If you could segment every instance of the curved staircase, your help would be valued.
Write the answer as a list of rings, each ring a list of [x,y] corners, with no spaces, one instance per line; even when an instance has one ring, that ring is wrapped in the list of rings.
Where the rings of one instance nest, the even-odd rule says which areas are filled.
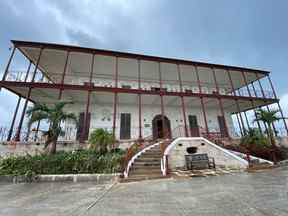
[[[146,150],[137,157],[132,164],[129,170],[129,173],[128,178],[123,179],[123,182],[136,181],[143,180],[161,178],[162,178],[166,177],[162,175],[161,168],[161,152],[160,145],[156,145],[151,148]]]

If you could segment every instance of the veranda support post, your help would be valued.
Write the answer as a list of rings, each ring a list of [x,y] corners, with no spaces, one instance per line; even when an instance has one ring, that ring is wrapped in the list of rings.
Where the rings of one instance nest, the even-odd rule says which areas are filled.
[[[286,130],[287,135],[288,137],[288,127],[284,117],[284,115],[281,107],[279,101],[277,103],[279,111],[280,111],[281,117],[283,119],[283,123]],[[269,75],[267,76],[271,87],[273,92],[274,98],[277,99],[277,97],[276,92],[271,79]]]
[[[214,81],[218,97],[217,98],[219,105],[221,113],[222,117],[223,115],[224,121],[224,125],[226,133],[225,135],[229,136],[227,137],[230,138],[230,136],[228,130],[227,124],[224,111],[223,107],[223,103],[222,102],[221,97],[219,97],[219,87],[216,76],[215,70],[212,66],[211,70],[212,69]]]
[[[242,136],[246,134],[246,131],[242,117],[239,104],[238,99],[233,100],[235,101],[236,105],[240,118],[240,119],[242,126]],[[234,86],[230,72],[230,70],[227,70],[227,72],[230,83],[231,88],[234,96],[237,96],[235,90]]]
[[[203,114],[205,126],[206,135],[208,136],[209,134],[209,130],[207,121],[206,112],[203,100],[203,98],[204,97],[200,96],[200,100]],[[202,87],[200,83],[200,79],[197,66],[195,66],[195,69],[197,81],[199,92],[201,95],[202,93]]]
[[[138,138],[141,143],[142,139],[142,107],[141,94],[138,94],[138,114],[139,120],[138,118],[139,122],[139,136]],[[141,89],[141,60],[139,59],[137,60],[138,66],[138,89]]]
[[[116,138],[116,119],[117,111],[118,97],[118,93],[116,92],[114,92],[113,110],[113,121],[112,130],[112,134],[114,138],[115,140]],[[116,55],[115,64],[115,85],[114,83],[115,88],[118,88],[118,58]]]
[[[84,128],[82,130],[80,141],[80,143],[85,143],[86,135],[87,133],[89,137],[89,135],[88,130],[89,132],[89,115],[90,104],[91,96],[91,90],[89,89],[88,91],[87,98],[85,114],[84,124]],[[89,87],[93,86],[92,85],[93,72],[94,68],[94,63],[95,55],[93,52],[91,59],[90,73],[89,78]]]
[[[27,107],[28,103],[28,102],[30,99],[31,94],[32,90],[32,87],[29,87],[28,91],[24,105],[21,116],[18,127],[16,133],[15,137],[15,141],[20,141],[20,136],[23,123]],[[34,82],[37,71],[40,60],[44,49],[45,48],[41,47],[39,53],[35,67],[34,71],[32,75],[31,83],[35,83]]]
[[[58,100],[61,100],[62,96],[63,89],[62,86],[64,83],[66,73],[68,61],[69,61],[70,52],[68,49],[67,53],[64,67],[61,79],[61,89],[59,91]]]
[[[19,95],[18,98],[16,106],[13,117],[10,127],[8,134],[7,141],[10,141],[11,140],[14,127],[15,122],[18,112],[21,101],[22,98]],[[26,72],[24,80],[25,83],[27,81],[30,70],[32,63],[33,62],[29,61],[29,64],[27,69]]]
[[[184,123],[185,133],[185,137],[188,137],[189,136],[188,133],[187,121],[186,117],[186,113],[185,104],[184,98],[185,97],[181,96],[180,95],[181,103],[182,110]],[[177,64],[178,77],[180,89],[180,92],[183,93],[183,88],[181,75],[180,66],[181,65]]]
[[[10,56],[4,72],[2,79],[2,81],[5,81],[7,77],[9,70],[10,65],[14,56],[16,50],[16,46],[14,46]],[[0,89],[1,91],[1,87]]]

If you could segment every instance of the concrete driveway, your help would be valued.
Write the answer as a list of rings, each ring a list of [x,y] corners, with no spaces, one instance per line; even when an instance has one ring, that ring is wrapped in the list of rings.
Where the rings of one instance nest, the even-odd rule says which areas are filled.
[[[92,183],[46,183],[24,184],[0,184],[0,215],[74,215],[105,215],[109,216],[118,215],[178,215],[221,215],[234,216],[238,215],[275,216],[288,215],[288,168],[277,169],[264,171],[256,173],[243,173],[214,177],[202,177],[190,179],[167,179],[111,185],[96,185]]]

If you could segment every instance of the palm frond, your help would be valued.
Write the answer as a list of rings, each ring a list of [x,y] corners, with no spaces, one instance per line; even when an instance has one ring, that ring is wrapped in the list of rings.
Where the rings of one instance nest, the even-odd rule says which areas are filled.
[[[47,112],[37,111],[32,113],[30,118],[28,122],[28,124],[30,127],[32,123],[33,124],[35,122],[45,119],[49,119],[49,114]]]
[[[30,116],[35,112],[39,111],[44,112],[48,112],[46,113],[50,112],[50,111],[49,107],[45,104],[36,103],[33,107],[29,107],[27,111],[26,110],[26,115],[29,116]]]
[[[62,115],[62,120],[65,120],[63,121],[68,120],[73,120],[76,124],[78,121],[78,119],[74,113],[66,113],[68,114],[64,113]]]
[[[68,105],[69,104],[73,104],[73,102],[71,101],[61,101],[57,103],[56,103],[54,107],[55,110],[63,110],[64,106]]]

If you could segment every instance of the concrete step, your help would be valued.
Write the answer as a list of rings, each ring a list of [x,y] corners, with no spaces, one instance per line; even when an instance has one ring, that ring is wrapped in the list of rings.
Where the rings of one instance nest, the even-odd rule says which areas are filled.
[[[147,171],[147,172],[156,170],[160,171],[161,167],[162,166],[139,166],[141,167],[137,166],[139,167],[135,166],[137,167],[132,166],[130,171],[137,171],[141,170],[142,171]]]
[[[137,161],[138,162],[134,162],[132,166],[160,166],[161,164],[160,160],[156,161],[141,162]]]
[[[144,157],[146,158],[139,157],[141,158],[138,158],[134,161],[137,162],[147,162],[145,163],[154,162],[159,162],[162,160],[160,158],[148,157]]]
[[[162,174],[160,175],[134,175],[128,176],[128,178],[125,178],[120,181],[121,183],[139,181],[145,180],[160,179],[166,178],[168,177],[162,175]]]
[[[129,175],[143,175],[147,176],[154,175],[162,175],[161,170],[162,169],[132,169],[129,171]]]

